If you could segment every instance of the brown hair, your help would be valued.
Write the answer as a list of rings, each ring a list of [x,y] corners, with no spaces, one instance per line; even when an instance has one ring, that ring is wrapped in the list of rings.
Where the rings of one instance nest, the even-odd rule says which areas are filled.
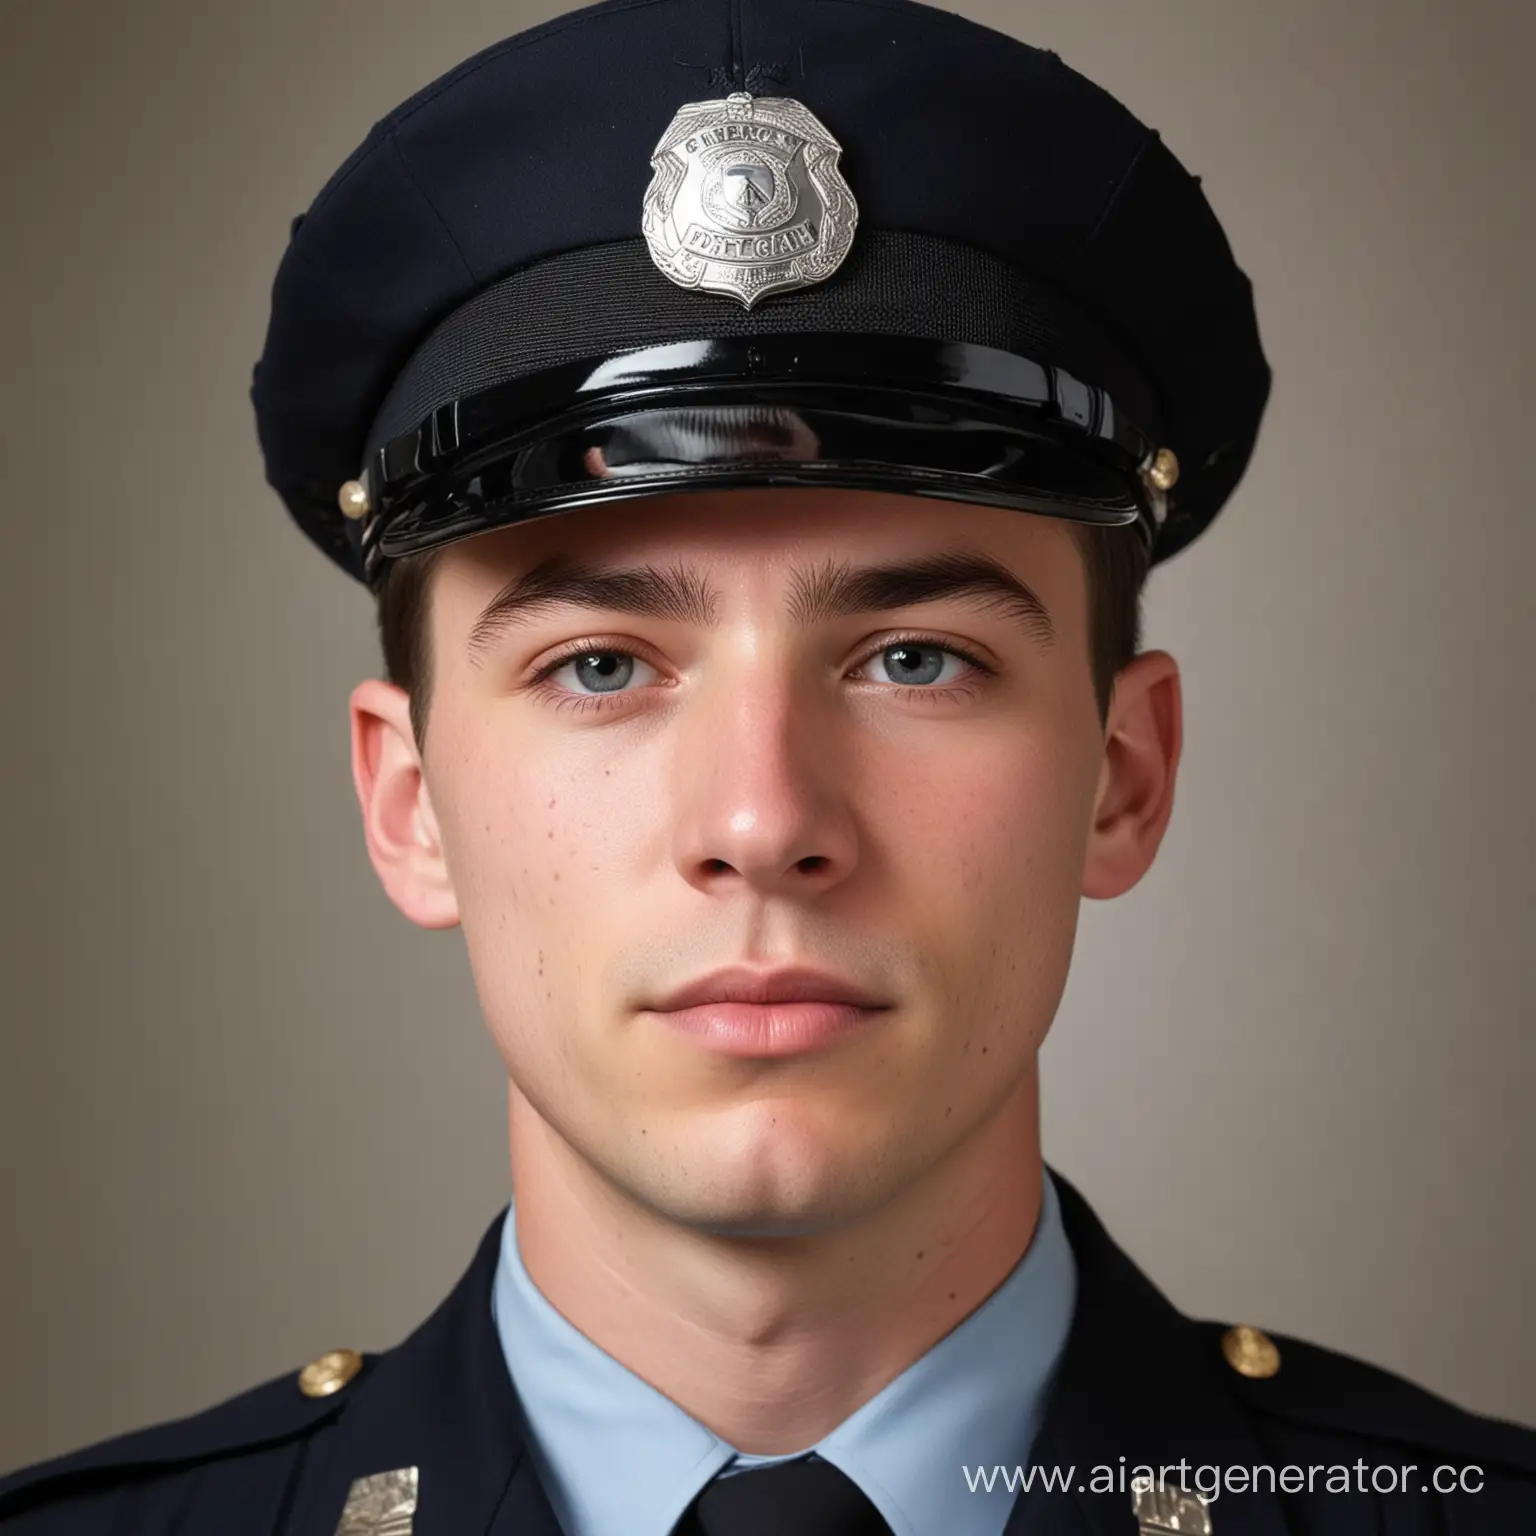
[[[1091,670],[1101,724],[1105,721],[1116,675],[1139,651],[1141,639],[1141,596],[1150,564],[1145,544],[1134,529],[1071,525],[1083,559],[1087,583]],[[418,751],[422,750],[430,701],[432,663],[427,615],[430,580],[442,548],[390,562],[377,593],[378,624],[387,679],[409,694],[411,723]]]

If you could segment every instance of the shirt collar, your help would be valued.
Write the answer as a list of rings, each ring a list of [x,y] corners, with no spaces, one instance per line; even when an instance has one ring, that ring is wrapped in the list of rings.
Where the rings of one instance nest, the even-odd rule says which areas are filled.
[[[1076,1296],[1076,1271],[1052,1178],[1045,1172],[1037,1229],[1022,1259],[985,1302],[812,1449],[859,1484],[898,1536],[999,1536],[1014,1496],[999,1485],[993,1493],[971,1492],[964,1468],[1024,1465],[1042,1418],[1051,1381],[1070,1328]],[[618,1529],[640,1536],[666,1536],[695,1496],[716,1475],[794,1458],[741,1454],[588,1339],[550,1304],[529,1277],[516,1243],[515,1209],[508,1209],[492,1291],[492,1312],[506,1362],[529,1426],[529,1444],[555,1511],[567,1536],[601,1536]]]

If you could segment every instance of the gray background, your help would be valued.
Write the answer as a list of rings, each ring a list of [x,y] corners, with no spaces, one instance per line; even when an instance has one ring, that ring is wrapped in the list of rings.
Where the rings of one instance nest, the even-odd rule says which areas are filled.
[[[367,862],[347,768],[347,692],[377,666],[369,598],[308,546],[263,482],[246,393],[288,224],[379,115],[470,52],[565,7],[557,3],[137,0],[6,0],[0,12],[0,323],[4,851],[0,1069],[0,1468],[202,1406],[340,1345],[386,1348],[421,1320],[456,1278],[507,1192],[503,1078],[479,1019],[459,935],[416,931],[386,903]],[[1256,288],[1276,394],[1251,474],[1215,530],[1152,579],[1149,637],[1184,663],[1189,733],[1178,807],[1159,865],[1122,901],[1086,905],[1073,979],[1046,1054],[1047,1151],[1181,1308],[1299,1333],[1388,1365],[1479,1409],[1536,1422],[1536,1248],[1530,1221],[1536,1045],[1530,1025],[1532,429],[1532,10],[1521,1],[969,0],[958,8],[1051,49],[1122,98],[1200,175]]]

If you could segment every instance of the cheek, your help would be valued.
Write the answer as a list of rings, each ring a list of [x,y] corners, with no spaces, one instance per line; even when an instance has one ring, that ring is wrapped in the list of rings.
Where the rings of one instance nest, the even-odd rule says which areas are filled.
[[[1064,988],[1076,930],[1095,780],[1089,755],[1014,731],[1003,741],[977,745],[925,777],[909,772],[896,784],[886,806],[882,838],[901,872],[903,918],[913,924],[914,939],[943,971],[935,977],[936,995],[957,999],[957,1016],[972,1021],[978,1033],[978,1052],[1006,1024],[1015,1047],[1032,1048],[1044,1036]],[[989,1046],[989,1062],[997,1064],[998,1039]]]
[[[602,873],[623,855],[616,838],[632,844],[642,808],[609,739],[593,732],[585,749],[573,750],[571,742],[542,739],[525,724],[513,731],[511,720],[497,721],[494,709],[482,705],[478,718],[466,719],[456,733],[445,731],[430,782],[453,881],[468,928],[492,925],[502,916],[549,923],[538,915],[590,900]]]
[[[646,810],[658,797],[640,792],[632,760],[628,772],[603,733],[592,732],[587,743],[538,741],[526,727],[501,730],[484,705],[439,737],[430,786],[458,904],[463,938],[485,1020],[506,1064],[531,1091],[576,1066],[583,1046],[578,1030],[551,1027],[551,1021],[601,1017],[613,1006],[606,969],[618,936],[634,934],[636,872],[656,846],[656,829]]]
[[[1076,902],[1081,882],[1095,784],[1094,767],[1079,750],[1048,733],[1014,730],[967,742],[964,750],[936,755],[930,762],[909,753],[899,773],[887,775],[882,839],[902,864],[942,887],[946,898],[989,905],[1001,897],[1020,907]]]

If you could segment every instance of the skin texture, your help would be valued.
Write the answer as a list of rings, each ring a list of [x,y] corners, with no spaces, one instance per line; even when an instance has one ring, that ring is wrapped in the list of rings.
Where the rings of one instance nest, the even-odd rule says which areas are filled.
[[[983,1302],[1018,1261],[1032,1236],[1042,1195],[1036,1060],[1066,982],[1080,899],[1118,896],[1149,868],[1170,816],[1182,732],[1178,668],[1165,653],[1143,652],[1121,673],[1102,729],[1090,679],[1083,566],[1067,525],[1043,516],[879,493],[768,488],[651,498],[548,517],[460,541],[446,550],[431,585],[432,704],[423,753],[413,744],[407,695],[378,679],[360,683],[350,700],[354,775],[370,857],[391,900],[421,927],[461,926],[483,1012],[508,1072],[511,1161],[523,1262],[551,1304],[594,1341],[737,1448],[766,1455],[808,1449]],[[892,1006],[830,1046],[776,1058],[723,1056],[670,1028],[647,1007],[692,978],[737,962],[755,968],[808,963],[870,987]],[[1050,636],[972,597],[799,623],[796,572],[949,553],[961,548],[988,554],[1030,587],[1050,614]],[[691,567],[715,594],[709,621],[553,606],[471,648],[476,616],[511,580],[562,553],[613,564]],[[572,659],[535,686],[538,669],[570,648],[612,656],[600,668]],[[994,670],[986,674],[930,644],[968,650]]]

